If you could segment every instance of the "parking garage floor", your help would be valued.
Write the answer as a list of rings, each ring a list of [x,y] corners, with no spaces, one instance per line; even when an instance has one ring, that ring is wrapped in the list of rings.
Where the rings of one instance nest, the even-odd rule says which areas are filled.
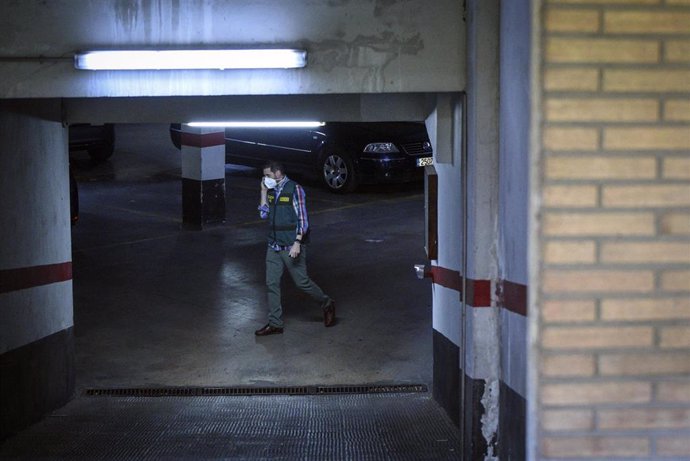
[[[459,459],[459,441],[456,429],[426,394],[373,395],[353,394],[324,396],[180,397],[81,397],[28,430],[9,440],[0,449],[0,459],[111,460],[158,460],[173,459],[208,460],[228,459],[319,460],[440,460]]]
[[[74,457],[86,422],[98,419],[102,433],[115,434],[115,441],[145,447],[155,438],[165,448],[173,440],[189,448],[179,456],[198,458],[191,447],[200,444],[210,447],[207,458],[289,459],[454,459],[458,436],[454,427],[434,403],[429,392],[325,396],[139,397],[87,397],[88,390],[128,388],[158,389],[163,388],[371,385],[432,385],[431,284],[414,276],[413,265],[425,261],[423,187],[419,185],[365,187],[353,194],[335,195],[304,179],[312,233],[308,259],[309,275],[337,302],[337,324],[324,329],[321,311],[295,289],[286,275],[283,293],[285,334],[258,338],[252,333],[266,323],[267,311],[264,284],[265,229],[256,212],[260,174],[253,169],[226,166],[227,221],[198,232],[181,229],[180,153],[170,144],[166,125],[117,125],[117,150],[109,162],[93,166],[85,155],[71,159],[80,190],[80,220],[73,230],[73,272],[77,399],[40,424],[59,428],[61,420],[72,421]],[[14,453],[19,439],[34,447],[38,433],[58,441],[36,426],[6,442],[0,455]],[[139,459],[144,452],[114,451],[102,442],[99,459]],[[222,456],[228,433],[242,432],[236,446]],[[244,425],[222,424],[222,414],[236,419]],[[381,431],[399,434],[397,446],[393,435],[384,437]],[[54,451],[52,458],[66,459]],[[197,436],[212,433],[215,439]]]

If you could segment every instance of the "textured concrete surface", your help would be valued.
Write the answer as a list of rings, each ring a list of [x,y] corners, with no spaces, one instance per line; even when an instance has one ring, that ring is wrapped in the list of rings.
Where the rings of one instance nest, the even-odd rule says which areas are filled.
[[[423,191],[421,185],[369,187],[351,195],[334,195],[305,180],[312,230],[308,264],[311,277],[337,301],[337,326],[325,329],[319,309],[294,289],[288,277],[284,279],[285,334],[256,339],[253,332],[264,324],[267,316],[264,283],[265,227],[256,214],[259,174],[253,170],[226,166],[227,223],[197,232],[181,230],[181,196],[179,152],[170,144],[166,125],[117,125],[117,149],[109,163],[93,165],[80,153],[73,156],[72,165],[80,187],[81,218],[73,233],[74,302],[77,361],[77,388],[132,386],[293,385],[383,383],[431,383],[431,288],[428,280],[416,280],[412,264],[424,262],[423,237]]]
[[[117,106],[130,109],[129,121],[152,116],[132,101],[132,97],[150,98],[155,105],[158,121],[187,101],[156,101],[162,96],[262,95],[364,94],[462,91],[464,87],[464,22],[462,18],[462,3],[458,0],[435,0],[431,9],[426,0],[384,1],[357,0],[286,2],[282,0],[264,0],[257,2],[226,2],[215,0],[94,2],[89,0],[70,0],[68,9],[62,3],[37,0],[24,0],[20,2],[2,2],[3,33],[0,37],[0,56],[19,58],[13,62],[6,59],[0,69],[0,98],[65,98],[72,101],[65,105],[68,113],[79,114],[84,107],[97,108],[70,98],[107,98],[97,103],[106,112]],[[71,58],[76,50],[99,49],[106,44],[115,49],[225,48],[230,44],[240,48],[297,46],[308,50],[308,66],[298,69],[279,69],[193,70],[103,72],[75,71]],[[280,112],[290,111],[291,106],[284,106]],[[207,111],[214,103],[206,101]],[[204,119],[202,111],[195,116]]]
[[[0,449],[0,457],[5,460],[28,459],[82,460],[241,459],[310,460],[459,460],[459,432],[426,393],[420,394],[378,395],[214,397],[83,397],[72,402],[40,423],[9,440]]]

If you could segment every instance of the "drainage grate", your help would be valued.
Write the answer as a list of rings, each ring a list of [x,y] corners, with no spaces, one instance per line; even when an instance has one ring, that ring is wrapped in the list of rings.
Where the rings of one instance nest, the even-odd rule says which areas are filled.
[[[331,395],[354,394],[399,393],[424,393],[429,391],[425,384],[406,384],[402,385],[346,385],[324,386],[298,386],[276,387],[169,387],[147,388],[114,388],[88,389],[83,392],[85,396],[114,396],[141,397],[188,396],[192,397],[201,396],[240,396],[263,395]]]
[[[427,386],[420,384],[413,384],[411,385],[356,385],[334,386],[320,386],[316,388],[317,390],[316,394],[364,394],[387,393],[421,393],[428,392]]]

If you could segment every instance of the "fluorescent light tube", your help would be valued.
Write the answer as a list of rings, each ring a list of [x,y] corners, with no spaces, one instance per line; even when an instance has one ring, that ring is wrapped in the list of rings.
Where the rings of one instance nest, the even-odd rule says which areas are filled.
[[[75,68],[89,70],[159,70],[182,69],[246,69],[269,68],[300,68],[306,66],[306,51],[294,49],[245,49],[243,50],[130,50],[91,51],[76,54],[74,58]]]
[[[186,124],[192,127],[225,127],[248,128],[311,128],[324,126],[326,122],[312,121],[272,121],[242,122],[229,121],[225,122],[191,122]]]

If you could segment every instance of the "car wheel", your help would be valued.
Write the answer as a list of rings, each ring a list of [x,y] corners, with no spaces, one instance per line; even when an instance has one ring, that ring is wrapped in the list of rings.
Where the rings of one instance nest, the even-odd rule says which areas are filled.
[[[104,161],[108,159],[113,155],[114,149],[114,145],[108,145],[100,147],[88,149],[88,153],[91,159],[96,162],[100,162]]]
[[[328,151],[322,156],[321,167],[321,178],[328,189],[333,192],[349,192],[354,190],[357,186],[357,176],[352,159],[348,155],[338,152]]]

